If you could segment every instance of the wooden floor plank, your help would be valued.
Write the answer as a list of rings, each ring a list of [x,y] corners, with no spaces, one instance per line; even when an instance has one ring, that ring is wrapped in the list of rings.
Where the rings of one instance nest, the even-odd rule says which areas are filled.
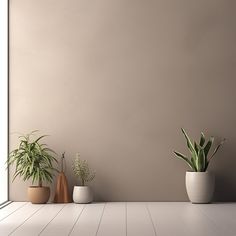
[[[79,236],[77,235],[86,236],[94,236],[97,234],[101,218],[102,217],[105,205],[105,203],[95,203],[91,204],[87,204],[84,209],[80,217],[76,223],[70,235],[73,236]]]
[[[81,212],[84,206],[83,204],[79,204],[69,203],[71,204],[66,204],[66,205],[59,213],[46,227],[41,233],[40,235],[43,236],[54,236],[52,235],[59,236],[64,236],[69,234]]]
[[[5,236],[10,234],[16,229],[20,226],[29,218],[44,206],[45,205],[34,205],[30,203],[31,204],[27,204],[19,209],[15,212],[4,219],[0,222],[0,234],[1,236]]]
[[[156,229],[157,235],[166,236],[172,235],[179,236],[200,236],[198,235],[205,236],[220,236],[225,235],[223,231],[220,231],[197,207],[199,206],[189,203],[166,203],[160,202],[162,203],[148,203],[147,206],[149,210],[154,223]]]
[[[115,203],[111,202],[113,203],[107,203],[103,214],[97,235],[100,236],[125,236],[126,234],[126,203]]]
[[[25,205],[29,203],[26,202],[13,202],[8,205],[0,209],[0,221],[2,221],[2,220],[18,210],[19,209]]]
[[[0,210],[0,236],[12,235],[19,236],[32,236],[36,235],[51,236],[77,235],[86,236],[173,236],[236,236],[236,203],[202,204],[194,204],[183,202],[175,202],[131,203],[119,203],[115,202],[103,203],[95,203],[82,205],[73,203],[69,204],[48,204],[40,205],[20,202],[22,203],[13,203]]]
[[[236,235],[236,203],[222,203],[218,204],[210,204],[198,205],[198,207],[203,213],[205,215],[215,224],[216,228],[221,228],[222,231],[227,232],[225,235]]]
[[[65,205],[66,204],[45,204],[44,207],[37,212],[26,221],[18,228],[12,234],[12,236],[37,236],[52,219],[60,212]]]
[[[131,202],[127,203],[127,235],[130,236],[155,236],[155,230],[153,227],[152,221],[151,220],[145,203],[129,203]]]

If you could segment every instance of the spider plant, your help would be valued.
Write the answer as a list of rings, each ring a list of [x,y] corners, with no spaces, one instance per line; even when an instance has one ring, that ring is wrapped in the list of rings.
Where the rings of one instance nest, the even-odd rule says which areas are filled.
[[[201,132],[201,136],[200,139],[199,144],[195,141],[192,142],[188,136],[185,130],[182,128],[181,130],[187,142],[187,146],[189,150],[190,154],[189,158],[186,156],[180,153],[175,151],[174,153],[176,157],[181,159],[185,161],[192,170],[192,171],[197,172],[204,172],[206,171],[208,167],[210,162],[217,152],[222,144],[225,142],[225,139],[222,140],[219,145],[218,144],[212,153],[208,158],[208,156],[209,152],[214,142],[214,137],[211,136],[207,142],[203,132]]]
[[[81,185],[81,186],[85,186],[86,182],[91,182],[95,177],[95,172],[91,172],[91,171],[88,164],[86,160],[84,160],[80,159],[80,157],[79,153],[77,153],[73,165],[72,163],[72,168],[74,172],[75,176],[79,178]]]
[[[29,180],[27,179],[32,179],[32,184],[38,181],[38,187],[42,187],[43,181],[51,183],[53,180],[53,172],[58,170],[53,167],[53,163],[58,161],[54,156],[56,153],[45,144],[41,143],[42,139],[48,135],[43,135],[35,138],[35,133],[39,131],[32,131],[31,133],[24,135],[19,136],[19,147],[10,152],[9,157],[7,162],[8,166],[15,164],[15,171],[13,177],[13,182],[17,176],[22,177],[24,181]]]

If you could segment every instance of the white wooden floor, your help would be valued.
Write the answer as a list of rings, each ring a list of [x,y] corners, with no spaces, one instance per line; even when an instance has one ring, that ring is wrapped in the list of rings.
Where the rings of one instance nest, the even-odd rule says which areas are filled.
[[[75,204],[56,204],[34,205],[30,203],[22,202],[14,202],[0,210],[0,235],[32,236],[36,235],[53,236],[75,235],[82,236],[153,236],[227,236],[236,236],[236,203],[223,203],[203,205],[180,202],[153,202],[149,203],[141,202],[119,202],[95,203],[83,205]]]

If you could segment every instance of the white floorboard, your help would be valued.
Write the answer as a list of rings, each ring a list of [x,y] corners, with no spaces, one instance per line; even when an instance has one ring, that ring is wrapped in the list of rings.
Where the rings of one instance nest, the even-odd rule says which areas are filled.
[[[46,236],[109,236],[202,236],[236,236],[236,203],[198,204],[193,204],[186,202],[151,202],[147,203],[143,202],[115,202],[84,204],[55,204],[35,205],[30,203],[20,202],[15,202],[8,205],[4,208],[0,209],[0,236],[14,235],[15,236],[33,236],[37,235]]]
[[[34,205],[29,203],[19,209],[12,214],[11,214],[0,222],[0,235],[2,236],[9,235],[12,233],[19,227],[28,219],[39,210],[41,210],[39,209],[45,206],[43,205]]]
[[[11,214],[12,214],[17,210],[27,204],[29,203],[23,202],[14,202],[12,203],[11,203],[5,207],[1,209],[0,210],[0,221],[1,221],[5,218]]]
[[[221,231],[225,232],[224,236],[225,235],[231,235],[236,236],[236,203],[226,203],[222,204],[211,204],[199,205],[198,207],[202,212],[204,215],[208,217],[209,220],[213,222],[216,228],[220,228]]]
[[[70,234],[72,236],[79,236],[77,235],[86,236],[93,236],[97,235],[97,233],[103,213],[105,205],[105,203],[92,203],[94,204],[90,204],[86,205],[83,211]]]
[[[47,226],[40,234],[40,236],[61,236],[68,235],[79,216],[84,206],[85,205],[75,204],[66,204],[65,206],[59,213]]]
[[[209,236],[213,235],[215,236],[219,236],[226,235],[218,228],[203,214],[201,212],[198,208],[199,205],[195,205],[184,203],[147,203],[148,207],[156,229],[157,235],[167,236],[171,235],[194,236]]]
[[[126,236],[126,203],[106,203],[106,205],[101,221],[97,234],[99,236]]]
[[[44,228],[63,208],[66,205],[62,204],[48,204],[44,206],[26,221],[16,230],[10,235],[14,236],[35,236],[39,235]]]
[[[142,235],[145,236],[155,236],[155,230],[151,221],[149,213],[146,206],[146,203],[129,203],[131,202],[127,203],[127,235],[132,236]]]

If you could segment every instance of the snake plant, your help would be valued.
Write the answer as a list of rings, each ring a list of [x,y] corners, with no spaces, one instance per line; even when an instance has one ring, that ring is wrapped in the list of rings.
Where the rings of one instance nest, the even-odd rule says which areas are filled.
[[[203,132],[201,132],[201,135],[199,144],[195,141],[191,142],[191,141],[186,132],[182,127],[182,132],[187,142],[187,146],[190,152],[190,156],[189,158],[182,154],[178,152],[174,151],[175,156],[185,161],[192,170],[192,171],[197,172],[204,172],[206,171],[208,167],[210,162],[217,152],[222,144],[225,142],[225,139],[222,140],[219,145],[218,144],[212,153],[208,158],[208,156],[209,152],[214,142],[214,137],[211,136],[207,142]]]
[[[34,138],[35,134],[38,131],[34,131],[29,134],[19,136],[19,147],[10,152],[9,157],[7,163],[9,165],[15,164],[15,170],[13,180],[18,176],[22,177],[24,181],[31,179],[33,184],[36,180],[38,182],[38,186],[41,187],[43,181],[51,183],[53,180],[53,172],[58,170],[53,167],[53,162],[58,162],[54,156],[56,153],[45,144],[42,144],[41,141],[46,135]]]

